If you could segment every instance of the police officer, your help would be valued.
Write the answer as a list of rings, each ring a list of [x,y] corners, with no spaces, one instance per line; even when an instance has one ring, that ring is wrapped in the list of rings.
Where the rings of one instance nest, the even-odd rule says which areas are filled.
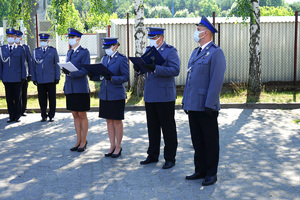
[[[37,86],[39,103],[41,111],[41,118],[42,116],[41,122],[45,122],[48,116],[51,123],[55,115],[56,105],[56,84],[58,84],[60,79],[60,69],[58,65],[59,59],[58,54],[56,48],[49,46],[49,40],[50,34],[41,33],[39,35],[40,43],[41,47],[35,48],[33,51],[33,57],[31,73],[32,73],[32,79],[33,83]],[[49,97],[49,112],[47,115],[47,100]]]
[[[5,87],[6,99],[9,116],[8,123],[13,122],[13,121],[18,122],[21,115],[21,90],[22,82],[24,82],[26,78],[25,55],[25,53],[22,47],[14,44],[16,37],[16,31],[11,28],[6,29],[6,33],[7,39],[8,44],[1,46],[0,51],[0,77]]]
[[[17,30],[16,29],[16,34],[17,36],[15,40],[15,43],[18,45],[22,46],[25,52],[25,62],[27,78],[26,79],[22,85],[22,95],[21,99],[22,105],[21,110],[22,116],[26,116],[25,111],[26,113],[27,101],[27,93],[28,83],[31,79],[31,73],[30,73],[32,61],[31,53],[28,45],[24,44],[21,43],[22,39],[22,37],[23,33],[21,31]]]
[[[188,63],[187,78],[182,102],[184,111],[188,114],[191,135],[193,146],[195,151],[194,158],[195,170],[194,174],[185,177],[189,180],[204,179],[201,185],[205,186],[214,184],[217,180],[217,172],[219,157],[219,134],[217,117],[220,106],[219,95],[222,87],[226,65],[225,57],[222,49],[212,42],[211,39],[217,31],[213,25],[209,22],[207,18],[203,15],[199,24],[197,24],[197,29],[194,34],[194,38],[195,42],[199,43],[200,47],[196,48],[192,53]]]
[[[73,28],[69,28],[68,31],[69,45],[70,43],[71,48],[68,52],[66,62],[70,62],[79,70],[77,71],[71,72],[66,69],[62,69],[66,76],[64,88],[66,99],[67,109],[72,111],[72,114],[74,118],[74,123],[76,131],[77,137],[77,141],[74,147],[69,150],[76,151],[81,152],[85,150],[88,143],[86,139],[88,130],[88,120],[87,116],[86,111],[90,110],[90,105],[89,86],[87,76],[88,72],[82,67],[82,64],[90,64],[90,54],[88,49],[81,47],[80,42],[82,34],[81,32]]]
[[[167,169],[173,167],[175,164],[175,158],[178,144],[177,137],[176,125],[174,117],[175,113],[175,105],[176,93],[175,76],[178,76],[180,71],[180,61],[177,50],[173,46],[169,45],[164,42],[164,28],[156,27],[147,27],[150,45],[146,49],[146,51],[153,46],[156,48],[165,60],[165,62],[161,65],[156,65],[154,61],[150,64],[144,64],[143,67],[151,71],[146,73],[145,76],[144,97],[147,121],[149,144],[147,153],[148,155],[146,159],[140,162],[141,165],[158,162],[159,152],[160,154],[161,129],[162,129],[165,146],[164,149],[164,156],[165,162],[162,168]],[[140,71],[135,66],[134,65],[136,71]]]

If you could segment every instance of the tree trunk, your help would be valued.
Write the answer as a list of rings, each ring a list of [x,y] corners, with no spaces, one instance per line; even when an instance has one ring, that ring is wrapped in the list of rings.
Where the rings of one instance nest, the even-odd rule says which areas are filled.
[[[134,9],[135,15],[135,45],[136,49],[135,56],[141,56],[143,53],[144,48],[145,50],[145,36],[146,34],[144,24],[144,9],[143,0],[135,0],[135,11]],[[134,78],[133,93],[140,97],[141,96],[143,96],[144,84],[145,79],[144,75],[140,75],[138,76],[135,74]]]
[[[260,44],[261,46],[260,37],[260,15],[259,4],[259,0],[251,0],[251,2],[253,10],[253,17],[251,17],[250,24],[250,45],[249,43],[250,51],[250,60],[249,73],[248,88],[248,92],[250,96],[259,96],[259,95],[261,91],[261,53]]]
[[[38,47],[37,46],[36,41],[36,37],[39,37],[36,34],[36,20],[35,16],[38,6],[37,1],[35,0],[30,0],[30,6],[32,9],[30,15],[31,19],[30,26],[30,31],[27,31],[27,44],[28,44],[31,51],[32,52],[34,48]]]

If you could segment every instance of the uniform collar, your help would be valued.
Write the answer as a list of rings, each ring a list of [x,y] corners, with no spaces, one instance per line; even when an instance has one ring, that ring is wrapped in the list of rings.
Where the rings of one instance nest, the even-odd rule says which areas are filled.
[[[82,45],[78,45],[74,50],[73,48],[74,52],[76,52],[76,50]]]
[[[12,49],[16,48],[16,44],[14,43],[11,45],[7,44],[8,48],[11,46],[12,46]]]
[[[201,45],[202,50],[206,48],[205,47],[209,45],[212,41],[210,41],[208,42],[202,46]]]

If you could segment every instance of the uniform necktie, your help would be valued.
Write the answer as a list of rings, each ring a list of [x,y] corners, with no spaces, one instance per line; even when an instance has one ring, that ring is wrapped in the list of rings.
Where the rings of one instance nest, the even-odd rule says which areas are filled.
[[[43,53],[45,53],[46,49],[43,49]]]
[[[71,57],[74,51],[75,50],[71,49],[69,62],[71,59]]]
[[[109,56],[108,60],[108,64],[111,60],[111,56]]]
[[[197,53],[197,57],[199,55],[202,49],[201,47],[200,47]]]
[[[12,46],[10,46],[10,53],[12,50]]]

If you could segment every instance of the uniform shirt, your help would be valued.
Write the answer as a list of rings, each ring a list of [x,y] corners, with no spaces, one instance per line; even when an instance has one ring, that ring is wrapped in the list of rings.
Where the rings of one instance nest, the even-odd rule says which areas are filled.
[[[226,62],[224,54],[221,48],[216,45],[211,41],[208,45],[203,48],[199,55],[197,55],[199,48],[194,49],[190,57],[188,64],[188,70],[185,88],[182,102],[184,110],[195,111],[205,111],[205,107],[207,107],[217,111],[220,110],[220,103],[219,96],[223,83],[224,75],[226,67]]]
[[[161,65],[156,65],[155,73],[149,72],[148,71],[145,75],[144,98],[144,102],[166,102],[175,101],[176,97],[176,90],[175,77],[179,75],[180,69],[180,61],[177,50],[174,46],[169,45],[164,42],[160,48],[157,48],[159,52],[166,61]],[[146,51],[152,47],[148,46]]]
[[[51,46],[47,46],[45,49],[45,54],[42,47],[35,48],[33,52],[32,67],[31,71],[32,75],[32,81],[37,81],[38,84],[50,83],[54,83],[56,79],[57,80],[60,80],[60,69],[57,63],[59,62],[59,57],[57,51],[57,49]]]
[[[26,79],[25,55],[25,52],[22,46],[12,45],[12,50],[10,53],[9,46],[10,45],[4,45],[0,47],[0,79],[4,82],[21,82],[21,81]]]
[[[103,79],[101,84],[100,86],[100,90],[98,94],[98,97],[102,100],[119,100],[126,99],[126,93],[125,88],[123,84],[129,80],[129,66],[127,57],[125,55],[121,54],[117,51],[112,55],[110,62],[109,60],[108,62],[109,56],[105,55],[102,60],[102,64],[110,70],[114,75],[111,81],[106,81],[108,80]]]

